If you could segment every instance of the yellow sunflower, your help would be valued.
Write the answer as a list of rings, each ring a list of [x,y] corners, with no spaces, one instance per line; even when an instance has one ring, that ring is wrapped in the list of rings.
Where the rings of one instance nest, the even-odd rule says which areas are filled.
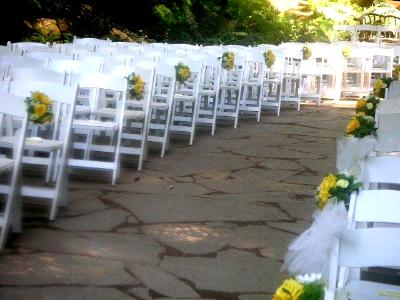
[[[277,290],[274,296],[273,295],[273,300],[298,300],[303,292],[303,285],[301,284],[297,281],[293,279],[288,279],[283,282],[283,283]]]
[[[350,122],[348,124],[346,128],[346,134],[348,134],[352,133],[361,126],[360,125],[360,124],[357,118],[352,118]]]

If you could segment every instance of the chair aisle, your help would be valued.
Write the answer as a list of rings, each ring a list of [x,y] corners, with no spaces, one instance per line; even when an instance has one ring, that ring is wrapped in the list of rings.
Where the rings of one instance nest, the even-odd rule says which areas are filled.
[[[24,167],[28,165],[44,171],[43,181],[36,185],[18,178],[21,171],[13,169],[17,177],[10,186],[1,190],[11,198],[16,198],[15,191],[22,196],[37,199],[50,205],[49,220],[55,220],[60,207],[66,206],[67,169],[89,169],[110,174],[111,184],[116,184],[120,171],[121,155],[137,157],[139,171],[145,166],[149,144],[159,146],[161,158],[168,152],[171,134],[187,134],[190,146],[195,142],[196,130],[199,126],[209,126],[211,135],[216,133],[219,119],[228,119],[234,128],[238,127],[240,114],[253,116],[260,122],[262,109],[272,109],[279,115],[283,105],[300,110],[302,100],[315,101],[318,106],[322,97],[338,100],[351,87],[352,94],[359,96],[371,91],[375,78],[366,76],[360,81],[358,76],[361,72],[349,72],[360,68],[367,74],[388,74],[392,72],[394,51],[374,45],[353,44],[351,54],[342,55],[343,45],[310,44],[305,46],[301,44],[263,45],[252,47],[230,45],[224,46],[198,46],[182,44],[147,44],[114,42],[91,38],[75,38],[73,43],[66,44],[14,43],[2,48],[0,54],[0,87],[3,97],[30,99],[32,106],[29,111],[29,121],[24,129],[24,123],[6,116],[9,112],[7,107],[0,107],[2,132],[0,139],[0,147],[4,153],[11,154],[13,166]],[[20,204],[11,209],[13,223],[20,224]],[[24,145],[19,163],[17,136],[23,134]],[[8,219],[0,224],[4,233],[11,227],[17,229],[21,226],[10,226]]]

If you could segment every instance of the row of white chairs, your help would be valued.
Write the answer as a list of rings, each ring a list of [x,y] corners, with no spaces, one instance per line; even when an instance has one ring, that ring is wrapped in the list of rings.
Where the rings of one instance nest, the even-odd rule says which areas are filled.
[[[7,65],[0,88],[5,103],[12,101],[18,111],[25,110],[24,100],[33,91],[41,91],[54,100],[53,106],[54,122],[50,125],[25,124],[26,118],[25,113],[22,122],[6,117],[2,120],[2,133],[0,139],[0,148],[18,158],[16,174],[20,173],[21,165],[38,165],[46,168],[46,186],[41,182],[35,185],[24,180],[18,184],[15,180],[8,186],[2,186],[0,191],[11,196],[10,202],[17,208],[7,209],[2,222],[2,247],[8,230],[19,231],[21,227],[21,200],[10,192],[10,186],[18,191],[18,195],[47,202],[50,206],[49,219],[54,221],[60,206],[66,206],[67,168],[88,168],[111,171],[114,184],[119,172],[120,154],[134,154],[140,156],[139,169],[145,157],[146,139],[162,144],[162,156],[168,147],[169,131],[190,131],[193,135],[193,127],[197,121],[211,125],[213,133],[215,129],[216,110],[220,109],[225,116],[236,118],[235,127],[240,105],[242,77],[245,72],[244,57],[242,64],[231,71],[221,70],[220,63],[216,58],[212,63],[203,64],[208,60],[190,63],[192,75],[186,85],[176,84],[175,71],[176,59],[167,63],[140,64],[136,66],[131,65],[105,66],[103,73],[92,70],[88,72],[71,72],[69,67],[78,61],[72,60],[61,60],[49,59],[46,65],[24,64],[28,62],[37,62],[41,60],[24,56],[0,56],[1,62]],[[145,80],[144,100],[126,99],[127,83],[124,77],[134,72],[138,74]],[[136,149],[131,145],[122,146],[121,139],[139,140],[141,144]],[[19,153],[15,147],[16,135],[21,132],[23,144]],[[227,102],[218,103],[219,92],[225,88]],[[188,121],[188,107],[192,106],[190,125],[184,127],[183,123]],[[112,156],[108,161],[104,161],[99,153],[106,153]],[[264,74],[262,63],[257,75],[262,81]],[[125,128],[138,128],[140,132],[124,132]],[[248,88],[254,86],[254,82],[248,82]],[[92,143],[96,139],[100,140],[100,144]],[[3,116],[9,112],[0,110]],[[139,123],[128,126],[128,122]],[[259,85],[259,94],[263,91]],[[231,94],[236,91],[236,97]],[[86,67],[79,61],[80,66]]]
[[[331,253],[329,279],[325,294],[325,300],[342,299],[343,290],[349,294],[349,299],[360,300],[364,299],[379,300],[397,298],[400,292],[400,286],[396,285],[371,281],[363,279],[361,271],[376,267],[387,268],[393,268],[400,267],[400,255],[398,249],[400,245],[400,200],[400,191],[389,189],[391,185],[400,185],[400,157],[390,156],[376,156],[366,158],[364,167],[363,178],[364,186],[361,191],[353,193],[351,197],[348,217],[349,221],[348,229],[338,238],[336,244]],[[381,184],[385,184],[384,189]]]
[[[363,183],[363,189],[357,193],[351,194],[348,216],[348,229],[338,238],[335,246],[331,253],[329,279],[325,294],[325,300],[340,300],[343,294],[348,294],[350,299],[360,300],[364,299],[379,300],[400,298],[400,285],[372,281],[367,275],[371,268],[385,268],[387,273],[395,274],[400,267],[400,255],[398,249],[400,245],[400,156],[396,155],[400,152],[398,130],[400,130],[399,113],[393,112],[393,102],[398,102],[398,82],[394,81],[385,98],[379,105],[375,116],[378,126],[378,136],[375,151],[365,158],[360,178]],[[385,275],[385,270],[380,272]]]

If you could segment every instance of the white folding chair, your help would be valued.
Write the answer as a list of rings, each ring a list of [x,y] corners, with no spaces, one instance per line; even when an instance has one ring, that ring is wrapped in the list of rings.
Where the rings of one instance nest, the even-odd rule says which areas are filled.
[[[400,184],[400,157],[396,156],[377,156],[375,157],[366,157],[364,165],[362,175],[362,181],[365,189],[376,189],[378,184]]]
[[[340,268],[388,267],[400,267],[400,254],[399,250],[400,244],[400,228],[364,228],[362,229],[347,229],[341,236],[333,250],[331,255],[328,287],[325,292],[325,300],[344,299],[338,297],[342,290],[347,290],[351,299],[358,300],[383,300],[390,299],[391,296],[397,298],[400,293],[400,286],[362,280],[350,279],[341,280],[339,273]]]
[[[156,68],[154,82],[154,87],[152,91],[150,109],[149,128],[148,141],[154,143],[161,144],[161,157],[163,157],[169,145],[169,132],[173,103],[173,98],[175,90],[175,85],[176,81],[175,74],[175,68],[169,64],[159,63]]]
[[[140,67],[136,66],[117,66],[111,67],[105,66],[102,72],[115,76],[126,77],[133,73],[141,77],[145,83],[143,97],[142,99],[132,99],[127,95],[125,114],[125,119],[120,150],[122,154],[139,156],[138,170],[142,170],[143,161],[147,155],[147,142],[148,128],[150,105],[150,101],[152,93],[154,80],[154,72],[155,70],[153,66],[144,66]],[[115,108],[103,107],[95,112],[98,116],[109,117],[114,116],[116,112]],[[127,145],[123,145],[124,141],[140,142],[138,146],[133,144]]]
[[[297,111],[300,111],[300,102],[301,98],[302,90],[300,86],[302,74],[301,71],[302,59],[298,51],[294,51],[289,49],[284,49],[284,61],[282,79],[281,98],[281,102],[288,104],[294,103],[296,107]]]
[[[87,120],[83,119],[75,119],[73,125],[74,130],[80,132],[85,131],[89,133],[86,136],[86,142],[73,142],[73,149],[83,150],[84,154],[82,158],[73,158],[69,159],[69,166],[75,168],[79,168],[99,170],[112,172],[112,183],[114,186],[119,173],[120,161],[120,149],[126,103],[127,82],[125,78],[113,76],[101,73],[87,73],[78,75],[76,74],[71,77],[71,83],[78,83],[85,89],[90,89],[95,91],[90,99],[89,107],[91,115],[91,119]],[[102,90],[107,90],[117,94],[116,99],[116,110],[115,117],[113,116],[110,121],[95,120],[96,110],[99,109],[99,96]],[[102,144],[92,144],[94,131],[110,132],[112,138],[115,137],[108,145]],[[109,153],[114,157],[109,160],[90,160],[91,152]]]
[[[265,76],[263,82],[263,88],[262,109],[272,109],[276,111],[277,116],[280,115],[282,95],[283,72],[285,60],[284,56],[280,52],[276,51],[276,60],[274,64],[270,68],[265,71]]]
[[[22,195],[33,198],[45,199],[50,202],[50,220],[54,220],[56,216],[59,206],[66,206],[66,195],[67,188],[66,183],[67,179],[66,174],[66,166],[69,150],[72,123],[78,87],[76,86],[71,87],[59,84],[49,82],[32,80],[30,81],[11,81],[9,89],[10,95],[17,95],[25,98],[31,96],[31,91],[39,91],[44,93],[50,97],[54,102],[52,106],[54,117],[53,123],[48,125],[49,129],[45,137],[39,138],[34,136],[26,140],[25,149],[36,152],[47,153],[49,157],[37,156],[23,156],[22,161],[24,164],[39,165],[51,164],[54,168],[54,178],[55,184],[52,186],[29,186],[23,185],[22,190]],[[10,144],[15,143],[12,137],[3,136],[1,140],[3,144],[9,143]]]
[[[193,61],[189,59],[185,59],[185,64],[187,64],[190,69],[191,76],[186,83],[182,84],[176,81],[176,86],[173,101],[172,118],[170,126],[170,132],[189,133],[190,137],[189,144],[192,145],[195,137],[195,132],[196,118],[199,104],[198,100],[199,94],[200,82],[203,75],[203,67],[201,61]],[[183,60],[177,59],[177,64]]]
[[[0,109],[1,129],[4,129],[3,125],[6,117],[18,120],[21,124],[20,129],[12,133],[15,138],[15,142],[13,146],[12,158],[0,157],[0,173],[3,175],[9,175],[9,180],[5,183],[0,185],[0,193],[5,195],[5,202],[3,211],[0,215],[0,253],[2,250],[6,241],[8,231],[11,229],[18,232],[21,230],[21,202],[19,198],[20,188],[20,182],[19,182],[21,170],[22,155],[24,147],[27,124],[27,115],[25,106],[23,101],[26,99],[16,96],[12,96],[4,93],[0,93]]]
[[[245,57],[235,54],[235,60],[233,69],[229,70],[221,68],[220,85],[220,94],[217,113],[217,118],[226,118],[233,119],[234,123],[234,128],[238,128],[237,127],[239,116],[239,109],[241,96],[242,92],[242,88],[243,74],[246,61]]]
[[[258,122],[260,121],[261,115],[261,109],[263,89],[263,80],[265,77],[264,59],[261,53],[248,53],[246,56],[246,64],[244,69],[244,73],[242,85],[242,97],[240,103],[240,113],[255,114]]]
[[[202,58],[203,64],[203,77],[200,82],[199,99],[197,100],[199,104],[196,120],[196,125],[206,125],[211,126],[211,135],[214,135],[216,127],[217,109],[218,105],[220,77],[221,67],[221,63],[217,57],[211,56],[206,56]]]
[[[66,72],[60,73],[53,71],[44,69],[32,68],[10,68],[8,75],[13,81],[28,81],[37,80],[49,82],[59,84],[65,84],[66,80]],[[43,161],[43,165],[47,167],[47,171],[46,182],[50,181],[50,178],[53,166],[51,162],[53,161],[52,157],[54,153],[52,151],[50,154],[49,161]],[[30,123],[29,123],[28,127],[30,130],[32,135],[38,135],[41,130],[48,130],[47,126],[42,126]],[[0,145],[4,147],[12,146],[7,139],[4,142],[0,137]],[[33,151],[29,151],[29,157],[34,155]]]

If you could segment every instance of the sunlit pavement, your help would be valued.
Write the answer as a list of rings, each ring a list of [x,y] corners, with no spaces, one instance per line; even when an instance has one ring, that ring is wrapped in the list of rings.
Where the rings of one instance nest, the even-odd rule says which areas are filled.
[[[287,244],[309,225],[315,205],[313,196],[316,186],[326,172],[335,171],[336,138],[340,135],[353,112],[352,105],[335,105],[330,102],[319,107],[305,104],[300,112],[284,107],[280,118],[264,112],[261,123],[257,123],[254,117],[242,116],[237,129],[233,129],[230,122],[220,122],[214,137],[209,136],[207,128],[199,130],[193,146],[188,146],[188,139],[184,136],[173,137],[167,157],[160,158],[157,151],[151,152],[142,172],[135,171],[134,165],[123,167],[119,183],[114,187],[110,185],[110,177],[97,173],[73,174],[70,179],[69,205],[55,222],[46,222],[44,211],[26,214],[22,235],[12,237],[5,255],[0,257],[0,299],[38,299],[42,300],[79,299],[195,299],[270,300],[273,292],[287,274],[280,271]]]

